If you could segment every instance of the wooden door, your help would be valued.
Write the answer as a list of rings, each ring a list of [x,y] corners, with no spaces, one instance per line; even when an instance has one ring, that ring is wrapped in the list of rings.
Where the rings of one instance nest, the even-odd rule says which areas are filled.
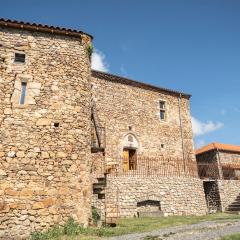
[[[124,149],[123,152],[123,170],[124,172],[129,171],[129,151],[126,149]]]

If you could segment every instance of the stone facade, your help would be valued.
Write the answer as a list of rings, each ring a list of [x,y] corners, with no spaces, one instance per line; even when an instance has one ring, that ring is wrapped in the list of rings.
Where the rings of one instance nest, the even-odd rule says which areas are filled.
[[[106,164],[106,169],[112,169],[107,165],[114,166],[122,164],[125,149],[129,149],[129,155],[133,149],[136,155],[135,163],[146,162],[138,160],[144,158],[148,159],[155,158],[165,162],[169,158],[180,161],[183,166],[184,161],[195,162],[195,156],[193,148],[192,130],[189,103],[189,96],[174,92],[145,85],[138,82],[109,74],[93,71],[91,80],[92,88],[92,100],[95,105],[96,116],[98,124],[105,129],[105,149],[102,159]],[[152,211],[156,213],[158,208],[163,215],[199,215],[206,214],[207,209],[203,189],[203,185],[202,181],[196,178],[181,177],[181,178],[176,177],[177,174],[173,174],[167,178],[160,175],[156,176],[143,176],[145,172],[140,170],[140,165],[127,169],[132,177],[126,175],[117,177],[110,174],[107,178],[105,193],[105,199],[97,199],[95,193],[93,199],[93,205],[100,210],[102,216],[106,217],[106,219],[117,217],[131,217],[136,216],[140,213]],[[161,107],[159,103],[164,101],[165,119],[161,121],[160,114]],[[99,162],[100,156],[93,152],[92,156],[93,162]],[[168,164],[168,171],[174,173],[173,169],[178,169]],[[134,170],[141,172],[140,175],[134,175]],[[99,164],[96,168],[100,168]]]
[[[219,156],[221,163],[238,163],[239,165],[240,161],[240,153],[228,152],[220,151],[219,154]]]
[[[185,96],[180,97],[180,94],[173,93],[166,91],[147,88],[139,85],[132,85],[122,81],[118,81],[118,77],[106,74],[103,74],[93,71],[92,82],[92,96],[96,106],[96,110],[100,124],[105,127],[106,142],[105,155],[107,162],[115,161],[116,158],[122,157],[124,147],[129,147],[127,138],[130,134],[133,139],[132,143],[138,155],[150,157],[163,156],[170,156],[176,159],[183,159],[183,155],[188,160],[195,160],[195,156],[193,146],[192,130],[189,105],[189,97]],[[166,120],[160,120],[160,101],[165,101],[166,116]]]
[[[78,37],[48,33],[44,31],[21,30],[16,28],[1,26],[0,31],[0,160],[0,237],[6,237],[6,239],[21,239],[27,237],[31,232],[45,229],[56,223],[62,223],[70,217],[74,217],[80,224],[87,225],[91,218],[91,199],[90,160],[90,77],[91,73],[88,53],[87,49],[90,39],[87,35],[82,34],[82,38]],[[24,104],[19,104],[22,82],[26,82],[26,95]],[[26,54],[26,63],[18,63],[14,62],[15,53]],[[22,24],[24,29],[32,26]]]
[[[240,183],[240,147],[232,145],[227,144],[215,143],[211,143],[196,151],[196,158],[200,175],[200,177],[204,179],[204,189],[208,207],[210,212],[215,211],[226,211],[235,213],[240,212],[240,189],[239,191]]]
[[[240,195],[240,180],[218,180],[218,185],[220,196],[221,201],[221,205],[222,211],[223,211],[230,206],[229,205],[233,203]]]
[[[199,166],[204,165],[206,165],[205,169],[207,169],[207,165],[205,164],[209,164],[208,169],[206,172],[206,174],[208,170],[209,175],[216,178],[231,179],[240,179],[240,153],[238,152],[227,151],[219,150],[210,150],[212,151],[207,151],[196,155],[196,159]],[[215,163],[215,166],[211,165]]]
[[[188,162],[195,163],[189,102],[190,95],[149,85],[113,75],[90,70],[89,51],[92,38],[86,33],[57,28],[12,22],[0,20],[0,186],[0,237],[10,239],[24,239],[32,232],[46,229],[56,223],[63,224],[70,216],[86,227],[91,220],[91,204],[101,210],[103,217],[132,217],[145,212],[161,213],[165,215],[201,215],[207,213],[202,181],[195,176],[189,177],[186,170],[167,161],[170,158],[183,164]],[[103,175],[110,165],[119,164],[128,148],[127,157],[138,156],[166,160],[173,175],[165,178],[161,175],[151,176],[108,176],[106,180]],[[20,63],[15,61],[16,54],[26,57],[24,62]],[[134,172],[138,169],[133,165],[126,170]],[[96,192],[92,198],[92,183],[96,186]],[[172,176],[181,168],[181,177]],[[101,193],[101,183],[106,188]]]
[[[219,159],[220,163],[224,163],[222,164],[232,163],[240,163],[240,153],[236,152],[218,150],[211,150],[213,151],[209,151],[196,155],[196,158],[198,162],[207,163],[217,163]]]
[[[122,217],[134,217],[138,216],[138,212],[147,212],[151,211],[156,212],[158,208],[163,214],[164,216],[175,215],[202,215],[206,214],[207,210],[203,189],[203,185],[201,179],[187,178],[182,178],[146,177],[142,177],[109,177],[107,182],[106,195],[106,206],[116,206],[118,210],[117,214]],[[144,202],[146,203],[145,207],[142,206]],[[157,203],[158,201],[160,205],[159,209]],[[148,204],[149,201],[155,204]]]

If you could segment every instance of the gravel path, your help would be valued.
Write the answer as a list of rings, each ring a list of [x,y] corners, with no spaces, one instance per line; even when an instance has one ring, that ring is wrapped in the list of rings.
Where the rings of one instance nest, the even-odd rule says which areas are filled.
[[[235,233],[240,233],[240,220],[228,220],[226,221],[214,221],[204,222],[196,224],[187,225],[175,227],[166,228],[150,232],[142,233],[131,234],[115,237],[107,238],[110,240],[143,240],[147,236],[156,236],[160,238],[158,239],[165,240],[219,240],[223,236]]]

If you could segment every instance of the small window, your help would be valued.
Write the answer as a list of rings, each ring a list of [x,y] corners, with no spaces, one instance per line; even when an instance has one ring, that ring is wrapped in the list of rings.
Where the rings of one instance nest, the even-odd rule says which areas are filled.
[[[159,102],[160,106],[160,120],[165,120],[166,118],[166,106],[165,101],[161,101]]]
[[[15,53],[15,57],[14,62],[17,63],[25,63],[25,54],[17,53]]]
[[[54,127],[59,127],[59,122],[55,122],[54,125]]]
[[[24,104],[25,102],[26,93],[27,83],[26,82],[22,82],[21,85],[20,102],[19,100],[19,102],[20,104]]]

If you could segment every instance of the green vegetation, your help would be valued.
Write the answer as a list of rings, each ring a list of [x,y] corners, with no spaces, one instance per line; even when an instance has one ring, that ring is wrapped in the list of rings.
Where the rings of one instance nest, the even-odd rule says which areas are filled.
[[[87,51],[88,53],[90,59],[93,53],[94,49],[94,48],[92,44],[88,46],[87,49]]]
[[[226,214],[222,213],[203,216],[174,216],[158,218],[142,218],[120,219],[117,225],[115,228],[107,227],[100,227],[102,228],[92,227],[84,228],[78,224],[72,219],[68,220],[63,227],[56,226],[52,228],[45,232],[40,233],[38,232],[32,234],[32,240],[90,240],[94,240],[102,238],[100,237],[105,237],[121,235],[130,233],[141,232],[146,232],[162,228],[196,223],[204,221],[216,221],[236,219],[240,219],[239,215]],[[223,240],[234,240],[239,238],[228,239]],[[149,238],[149,240],[153,240],[155,238]]]
[[[100,216],[96,208],[94,207],[92,207],[92,216],[93,222],[96,226],[98,222],[99,220],[100,222]]]
[[[234,234],[232,235],[227,236],[223,238],[221,239],[223,240],[240,240],[240,234]]]

